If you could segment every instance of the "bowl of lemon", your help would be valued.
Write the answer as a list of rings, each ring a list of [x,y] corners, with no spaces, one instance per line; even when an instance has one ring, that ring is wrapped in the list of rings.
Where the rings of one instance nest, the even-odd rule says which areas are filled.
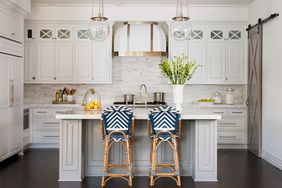
[[[101,106],[99,102],[97,101],[93,101],[91,102],[85,106],[85,110],[87,111],[100,110],[101,110]]]

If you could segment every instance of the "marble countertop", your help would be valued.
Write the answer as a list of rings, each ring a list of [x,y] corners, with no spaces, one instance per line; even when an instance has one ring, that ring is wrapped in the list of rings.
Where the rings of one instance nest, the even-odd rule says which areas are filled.
[[[205,105],[199,104],[191,104],[186,108],[191,108],[189,107],[196,108],[207,109],[212,108],[210,109],[217,108],[236,109],[247,109],[247,106],[244,104],[236,104],[232,105],[220,104],[203,104]],[[24,109],[31,108],[78,108],[82,106],[79,104],[24,104]]]
[[[74,108],[73,110],[60,114],[56,114],[56,119],[60,119],[71,120],[80,119],[97,120],[101,119],[101,111],[93,111],[89,112],[85,111],[81,108]],[[219,120],[221,119],[221,115],[214,114],[204,109],[194,108],[184,108],[182,114],[181,119],[190,120]],[[135,108],[134,110],[133,108],[134,115],[134,119],[144,120],[148,118],[148,114],[151,109],[149,108]]]

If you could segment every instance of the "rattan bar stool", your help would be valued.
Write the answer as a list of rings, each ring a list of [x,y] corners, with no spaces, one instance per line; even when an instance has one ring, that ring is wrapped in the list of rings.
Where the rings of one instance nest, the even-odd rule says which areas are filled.
[[[104,143],[104,160],[102,181],[101,186],[104,187],[107,181],[108,181],[112,178],[122,178],[128,181],[128,185],[132,187],[133,169],[133,152],[132,147],[133,141],[134,125],[133,112],[125,106],[111,106],[102,111],[102,126],[101,126]],[[116,143],[120,144],[125,147],[126,164],[109,164],[109,154],[111,147]],[[125,170],[121,173],[114,173],[110,171],[114,169]]]
[[[180,121],[181,114],[175,109],[169,106],[161,106],[150,111],[149,115],[148,126],[148,133],[151,139],[150,160],[151,165],[150,172],[149,177],[150,175],[150,186],[154,186],[156,180],[162,177],[170,177],[176,181],[177,186],[181,186],[180,170],[179,166],[179,161],[178,142],[181,129],[181,119]],[[174,163],[157,163],[157,150],[162,143],[167,143],[171,147],[173,151],[173,155]],[[169,172],[160,172],[159,169],[161,168],[165,168],[169,170]]]

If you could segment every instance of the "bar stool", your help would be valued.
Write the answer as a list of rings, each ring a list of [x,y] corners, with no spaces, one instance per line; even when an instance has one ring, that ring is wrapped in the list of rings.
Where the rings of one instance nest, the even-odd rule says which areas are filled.
[[[178,139],[180,134],[181,128],[181,122],[180,118],[181,114],[175,109],[169,106],[160,106],[160,107],[152,109],[149,114],[148,127],[148,132],[151,139],[150,160],[151,165],[150,172],[149,177],[150,175],[150,186],[154,186],[156,180],[162,177],[169,177],[175,180],[177,184],[177,186],[181,186],[181,181],[179,169],[179,162],[178,143]],[[161,143],[166,143],[172,148],[173,152],[174,163],[157,163],[157,157],[156,152]],[[163,168],[170,169],[170,172],[158,172],[159,168]]]
[[[134,131],[134,127],[133,112],[125,106],[111,106],[102,111],[101,129],[104,142],[104,160],[102,181],[101,186],[104,187],[107,181],[113,178],[122,178],[128,181],[128,185],[132,187],[133,170],[132,165],[133,167],[133,158],[132,145],[133,141],[132,136]],[[119,143],[123,145],[125,149],[126,159],[126,164],[109,164],[109,153],[111,148],[115,143]],[[114,168],[119,169],[127,169],[127,171],[123,173],[113,173],[109,171]]]

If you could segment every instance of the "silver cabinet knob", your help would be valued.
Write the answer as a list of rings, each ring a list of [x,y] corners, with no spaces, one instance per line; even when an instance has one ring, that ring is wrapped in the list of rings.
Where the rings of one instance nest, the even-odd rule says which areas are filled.
[[[54,77],[54,80],[56,80],[56,77]]]
[[[92,77],[92,80],[94,80],[94,77]]]
[[[34,80],[37,78],[35,76],[31,78]]]
[[[16,33],[12,33],[10,34],[14,36],[15,34]]]

